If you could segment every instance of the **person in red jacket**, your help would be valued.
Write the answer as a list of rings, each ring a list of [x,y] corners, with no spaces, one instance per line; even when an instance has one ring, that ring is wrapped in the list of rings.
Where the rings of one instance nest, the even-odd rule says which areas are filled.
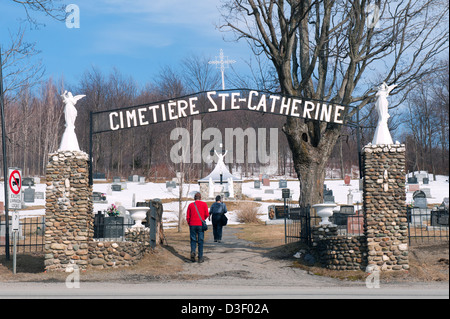
[[[194,203],[189,204],[186,215],[186,219],[189,226],[190,232],[191,256],[191,261],[195,262],[195,253],[198,244],[198,262],[201,263],[204,261],[203,256],[203,252],[204,232],[202,228],[202,220],[206,220],[209,216],[208,207],[206,203],[201,200],[201,193],[196,193],[194,197]]]

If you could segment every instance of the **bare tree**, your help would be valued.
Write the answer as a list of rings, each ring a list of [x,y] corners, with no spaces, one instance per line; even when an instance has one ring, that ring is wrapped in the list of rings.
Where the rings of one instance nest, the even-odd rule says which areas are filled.
[[[28,21],[35,26],[39,25],[37,20],[31,12],[37,12],[42,13],[55,19],[61,21],[65,20],[66,14],[65,9],[65,5],[61,3],[61,0],[8,0],[22,6],[25,11]]]
[[[374,102],[375,87],[384,81],[389,84],[394,83],[398,85],[393,95],[405,92],[413,82],[425,75],[434,72],[436,68],[432,63],[438,55],[448,49],[448,2],[436,0],[382,1],[354,0],[226,0],[222,10],[223,21],[221,30],[232,31],[238,39],[244,38],[250,42],[254,51],[259,54],[265,54],[275,67],[282,93],[291,95],[324,100],[343,105],[356,105],[359,109]],[[300,205],[319,203],[323,197],[324,168],[341,131],[341,126],[288,117],[283,128],[293,154],[294,166],[300,182]],[[348,110],[348,116],[354,115]]]

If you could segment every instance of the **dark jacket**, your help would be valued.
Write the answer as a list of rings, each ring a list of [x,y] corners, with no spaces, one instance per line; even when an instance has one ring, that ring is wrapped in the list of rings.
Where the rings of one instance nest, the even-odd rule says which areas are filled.
[[[210,210],[209,212],[212,217],[212,222],[215,224],[219,222],[221,222],[222,215],[226,213],[227,213],[227,208],[225,204],[220,202],[216,202],[211,205]]]

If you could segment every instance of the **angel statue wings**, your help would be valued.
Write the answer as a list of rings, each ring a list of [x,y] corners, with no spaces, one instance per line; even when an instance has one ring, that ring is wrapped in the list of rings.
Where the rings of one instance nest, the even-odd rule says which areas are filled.
[[[59,151],[80,151],[80,150],[75,132],[75,122],[77,115],[77,111],[74,105],[82,98],[86,95],[79,95],[73,96],[71,92],[65,91],[61,96],[65,105],[64,110],[65,120],[65,124],[66,128],[62,138],[60,146]]]
[[[390,116],[388,112],[388,102],[387,98],[389,94],[397,85],[388,86],[385,82],[378,87],[378,91],[376,94],[377,99],[375,103],[375,108],[377,112],[378,116],[378,121],[373,140],[371,144],[394,144],[388,128],[388,120]]]

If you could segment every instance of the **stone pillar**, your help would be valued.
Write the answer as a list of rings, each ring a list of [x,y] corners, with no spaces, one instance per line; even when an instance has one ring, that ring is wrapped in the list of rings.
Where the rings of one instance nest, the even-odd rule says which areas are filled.
[[[409,270],[408,255],[408,228],[405,202],[406,198],[405,187],[405,145],[401,144],[381,145],[373,145],[369,144],[363,148],[364,185],[363,190],[365,234],[367,238],[368,258],[368,266],[376,264],[382,271],[395,270]]]
[[[92,188],[89,184],[88,156],[85,152],[71,151],[62,151],[50,155],[46,175],[46,219],[45,242],[45,264],[46,270],[52,271],[56,270],[65,271],[67,266],[72,267],[75,263],[82,269],[88,265],[89,253],[89,244],[92,240],[93,234],[93,217]]]

